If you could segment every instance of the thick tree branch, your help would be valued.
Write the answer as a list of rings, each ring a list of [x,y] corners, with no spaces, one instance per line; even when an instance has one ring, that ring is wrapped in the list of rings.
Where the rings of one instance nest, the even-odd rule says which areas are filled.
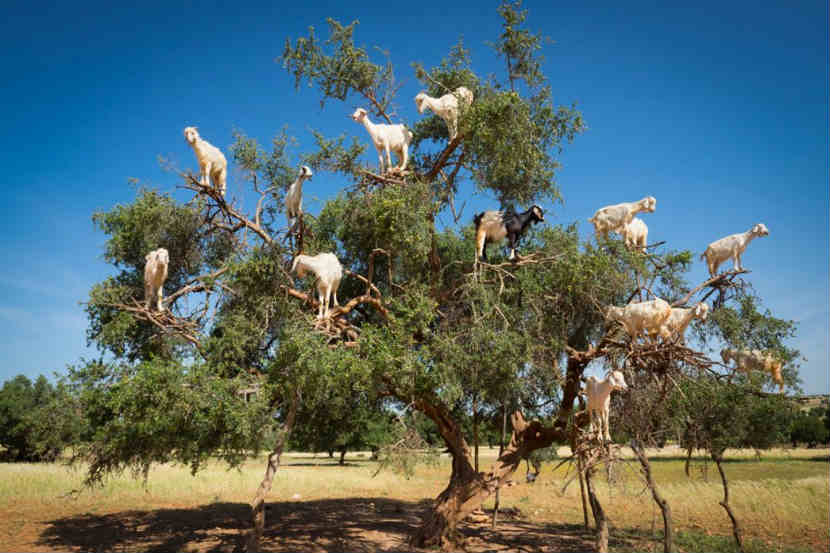
[[[464,138],[460,133],[456,138],[449,142],[445,148],[438,157],[432,168],[427,173],[423,175],[423,179],[427,181],[432,181],[439,173],[443,168],[452,154]]]

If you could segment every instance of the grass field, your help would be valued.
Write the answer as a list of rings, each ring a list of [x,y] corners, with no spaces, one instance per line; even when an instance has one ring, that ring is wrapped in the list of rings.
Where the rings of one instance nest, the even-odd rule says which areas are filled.
[[[4,551],[168,551],[231,551],[238,547],[240,530],[249,527],[249,502],[265,468],[263,458],[248,461],[240,470],[228,470],[216,462],[194,477],[182,466],[156,466],[150,473],[147,487],[127,474],[110,480],[102,489],[81,490],[83,472],[55,464],[0,464],[0,548]],[[374,476],[377,466],[366,455],[350,454],[345,467],[324,456],[288,453],[276,477],[268,505],[264,550],[409,550],[405,542],[427,504],[445,487],[450,469],[446,456],[435,466],[420,466],[410,479],[386,471]],[[748,551],[829,551],[830,453],[826,450],[772,450],[757,461],[752,452],[728,451],[725,469],[730,480],[730,502],[744,529]],[[515,475],[516,484],[501,490],[502,521],[495,530],[484,524],[464,523],[469,551],[512,549],[547,551],[589,549],[592,534],[584,529],[578,480],[565,484],[573,475],[565,465],[554,471],[555,463],[546,464],[535,484],[524,484],[524,466]],[[692,478],[685,477],[682,458],[677,451],[663,450],[651,456],[655,480],[671,506],[680,550],[732,551],[731,525],[719,502],[723,493],[715,465],[699,457],[692,463]],[[663,550],[658,542],[662,521],[640,479],[638,464],[624,459],[602,474],[597,491],[611,521],[612,551]],[[488,467],[496,451],[484,449],[481,467]],[[492,509],[492,499],[483,506]]]

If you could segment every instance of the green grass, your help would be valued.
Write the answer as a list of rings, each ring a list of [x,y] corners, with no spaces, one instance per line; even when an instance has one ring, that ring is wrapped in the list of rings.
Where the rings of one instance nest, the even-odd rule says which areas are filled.
[[[679,531],[674,533],[673,545],[678,552],[737,553],[741,553],[732,535],[725,536],[708,534],[700,531]],[[662,552],[663,531],[659,531],[651,535],[641,532],[621,531],[617,537],[616,543],[611,543],[609,549],[614,553],[628,553],[644,551]],[[801,547],[777,546],[769,542],[751,538],[742,538],[744,553],[765,553],[769,552],[786,553],[797,553],[803,551]]]

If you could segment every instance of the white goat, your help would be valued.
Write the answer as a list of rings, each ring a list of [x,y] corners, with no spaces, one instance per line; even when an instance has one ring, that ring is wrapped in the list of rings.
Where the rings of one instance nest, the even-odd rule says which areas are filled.
[[[644,253],[646,252],[648,229],[647,225],[640,218],[634,217],[631,221],[625,225],[620,233],[624,239],[625,245],[628,249],[638,249]]]
[[[656,208],[656,198],[649,196],[635,202],[627,202],[603,207],[596,211],[592,218],[588,219],[594,226],[597,239],[601,236],[606,237],[609,231],[621,233],[626,225],[631,222],[635,215],[640,212],[654,212]]]
[[[758,223],[746,232],[731,235],[720,239],[711,243],[700,257],[701,260],[706,259],[711,278],[716,275],[719,265],[731,257],[734,264],[734,270],[738,271],[742,270],[741,261],[741,256],[749,243],[756,237],[761,237],[766,236],[770,233],[763,223]]]
[[[354,121],[362,123],[370,134],[372,141],[378,152],[379,160],[379,170],[382,175],[384,171],[383,154],[386,153],[387,170],[392,171],[392,164],[390,152],[395,151],[401,161],[400,167],[394,168],[398,171],[403,171],[408,161],[408,147],[414,135],[402,124],[391,125],[387,124],[375,124],[370,121],[367,112],[364,108],[357,108],[351,117]]]
[[[196,155],[200,169],[200,185],[207,187],[209,184],[209,179],[213,181],[213,185],[224,197],[226,189],[227,162],[225,157],[220,150],[200,137],[196,127],[185,127],[184,134],[186,140],[192,147]]]
[[[589,416],[589,431],[593,432],[598,429],[600,440],[611,441],[609,425],[610,395],[613,390],[625,391],[627,387],[622,372],[614,370],[601,381],[593,376],[588,377],[585,384],[586,406]],[[598,428],[596,427],[594,421],[598,417]]]
[[[781,372],[783,364],[780,360],[770,353],[759,350],[736,350],[727,348],[721,351],[721,357],[725,365],[728,365],[730,360],[734,360],[736,370],[749,374],[750,371],[755,370],[769,373],[774,381],[778,384],[780,388],[783,388],[783,378]]]
[[[634,339],[643,334],[659,334],[665,341],[672,335],[665,323],[671,315],[671,306],[664,300],[657,298],[653,300],[636,303],[631,303],[623,307],[609,306],[606,311],[606,319],[615,320],[621,323],[628,334]]]
[[[457,135],[457,125],[458,117],[460,112],[459,107],[463,110],[469,107],[473,101],[473,94],[468,88],[461,86],[456,89],[451,93],[446,94],[438,98],[430,97],[425,92],[421,92],[415,96],[415,103],[419,113],[423,114],[426,109],[431,109],[434,113],[442,118],[447,123],[450,141],[454,140]]]
[[[165,248],[160,248],[145,255],[144,281],[146,306],[148,310],[152,309],[152,303],[155,298],[158,312],[164,310],[162,303],[163,295],[163,285],[168,275],[169,254]]]
[[[285,201],[286,215],[288,219],[296,219],[302,212],[302,185],[305,180],[310,180],[313,175],[312,171],[308,166],[304,165],[300,168],[300,173],[296,180],[289,186]]]
[[[331,253],[320,253],[315,256],[300,254],[295,258],[291,270],[296,272],[300,278],[304,277],[307,271],[313,272],[318,277],[316,281],[319,301],[319,307],[318,320],[328,316],[330,311],[329,297],[333,296],[333,306],[339,306],[336,294],[341,280],[343,271],[342,266],[336,256]]]
[[[687,328],[693,319],[697,318],[703,321],[708,317],[709,307],[705,302],[700,302],[693,308],[671,308],[671,313],[665,324],[671,334],[679,336],[681,342],[685,342],[684,335]]]

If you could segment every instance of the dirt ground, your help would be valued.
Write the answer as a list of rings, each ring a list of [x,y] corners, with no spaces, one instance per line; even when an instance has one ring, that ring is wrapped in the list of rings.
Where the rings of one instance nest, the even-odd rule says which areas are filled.
[[[214,503],[194,508],[168,508],[149,511],[125,511],[106,514],[81,514],[46,520],[40,524],[33,522],[0,540],[5,551],[239,551],[242,543],[240,531],[249,527],[250,507],[243,503]],[[387,498],[355,498],[268,504],[266,514],[267,527],[262,544],[263,551],[413,551],[406,541],[417,526],[427,503],[413,503]],[[525,522],[519,512],[500,512],[498,527],[492,530],[490,523],[465,521],[460,529],[465,537],[464,549],[470,552],[493,551],[532,551],[544,552],[593,550],[592,535],[581,526]]]

